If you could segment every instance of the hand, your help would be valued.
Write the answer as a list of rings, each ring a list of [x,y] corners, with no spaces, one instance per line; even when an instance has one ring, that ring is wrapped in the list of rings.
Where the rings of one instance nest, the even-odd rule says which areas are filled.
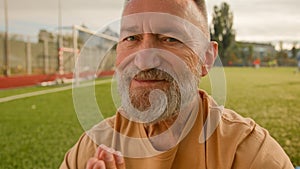
[[[100,145],[97,149],[97,150],[94,157],[90,158],[87,163],[86,169],[125,169],[125,164],[124,159],[122,155],[119,151],[115,151],[115,150],[104,145]]]

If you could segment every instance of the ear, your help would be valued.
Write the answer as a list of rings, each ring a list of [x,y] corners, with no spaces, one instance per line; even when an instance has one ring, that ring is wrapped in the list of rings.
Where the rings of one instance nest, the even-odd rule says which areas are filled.
[[[201,75],[202,77],[207,75],[209,71],[212,67],[218,55],[218,43],[214,41],[211,41],[209,45],[209,47],[207,51],[206,52],[205,56],[204,65],[202,65],[202,75]]]

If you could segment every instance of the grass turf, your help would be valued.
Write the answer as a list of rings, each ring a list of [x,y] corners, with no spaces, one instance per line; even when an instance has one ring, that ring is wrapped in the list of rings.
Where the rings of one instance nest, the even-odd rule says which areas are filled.
[[[10,169],[11,168],[58,168],[66,151],[78,140],[83,131],[77,119],[73,104],[71,89],[66,91],[37,96],[8,102],[0,103],[0,144],[1,148],[0,153],[0,168]],[[294,165],[300,165],[300,111],[300,74],[294,74],[294,68],[264,68],[260,69],[244,68],[226,68],[227,90],[227,98],[226,107],[234,110],[245,117],[251,117],[259,124],[268,129],[271,134],[281,145],[289,155]],[[96,85],[96,97],[104,116],[109,116],[114,113],[114,109],[112,112],[113,103],[110,96],[110,84]],[[0,97],[18,94],[28,91],[32,91],[41,90],[40,86],[31,88],[0,91]],[[200,86],[209,91],[209,79],[205,78]]]

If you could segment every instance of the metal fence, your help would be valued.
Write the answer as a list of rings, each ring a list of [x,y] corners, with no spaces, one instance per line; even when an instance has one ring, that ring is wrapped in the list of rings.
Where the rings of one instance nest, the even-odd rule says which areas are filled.
[[[8,56],[9,62],[10,76],[21,75],[47,74],[53,74],[57,72],[58,68],[58,44],[56,40],[39,40],[35,42],[31,38],[20,35],[9,36],[8,45],[9,54]],[[72,72],[74,65],[73,53],[69,52],[64,52],[63,62],[65,63],[64,68],[64,73]],[[5,65],[4,50],[4,37],[0,35],[0,76],[3,76],[6,64]]]
[[[59,48],[57,36],[47,36],[31,37],[20,35],[10,35],[8,42],[8,55],[10,75],[8,76],[47,74],[66,74],[74,72],[75,62],[78,57],[84,57],[84,62],[87,62],[85,66],[86,67],[92,66],[94,62],[102,60],[101,63],[99,62],[98,68],[90,68],[93,69],[99,69],[99,71],[105,71],[114,69],[115,51],[115,47],[111,47],[116,42],[116,38],[110,35],[106,35],[102,34],[93,36],[95,33],[79,26],[76,26],[73,34],[65,35],[62,42],[63,43],[62,48]],[[5,39],[3,34],[0,34],[0,76],[4,76],[6,68],[4,48]],[[82,53],[80,55],[74,53],[74,51]],[[111,48],[114,51],[106,51]]]

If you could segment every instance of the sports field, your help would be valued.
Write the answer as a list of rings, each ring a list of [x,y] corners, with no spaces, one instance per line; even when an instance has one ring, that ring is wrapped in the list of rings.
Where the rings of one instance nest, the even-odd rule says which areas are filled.
[[[0,169],[33,168],[39,169],[48,168],[58,168],[66,151],[78,140],[83,131],[78,121],[74,108],[72,98],[72,90],[66,89],[67,90],[40,95],[28,97],[0,103]],[[268,129],[272,136],[276,138],[288,154],[294,165],[300,166],[300,73],[295,73],[296,68],[263,68],[259,69],[247,68],[226,68],[227,90],[227,96],[226,107],[236,111],[243,116],[252,118],[260,125]],[[105,117],[114,113],[113,103],[110,97],[110,83],[96,85],[96,97],[102,112],[105,112]],[[60,86],[53,87],[29,87],[20,89],[6,90],[0,91],[0,100],[6,97],[30,92],[47,90],[55,88],[60,88]],[[202,87],[210,91],[209,86],[208,79],[203,79]]]

